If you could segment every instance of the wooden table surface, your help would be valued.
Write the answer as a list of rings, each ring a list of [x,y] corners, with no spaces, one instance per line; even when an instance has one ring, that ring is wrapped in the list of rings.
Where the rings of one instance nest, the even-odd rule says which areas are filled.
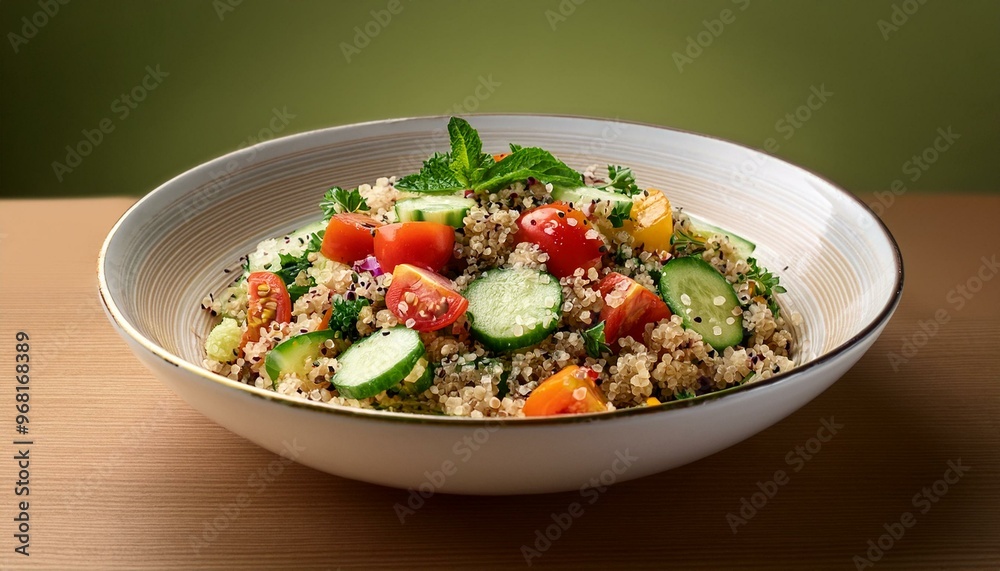
[[[519,568],[527,565],[521,546],[541,547],[532,568],[794,568],[827,569],[1000,568],[1000,281],[996,261],[1000,251],[1000,197],[903,195],[883,215],[901,245],[906,265],[905,295],[897,313],[871,351],[832,388],[776,426],[713,456],[675,470],[611,487],[547,547],[535,536],[579,496],[575,493],[501,498],[434,495],[401,525],[393,505],[407,501],[408,492],[341,479],[293,463],[250,494],[248,503],[234,504],[251,476],[267,468],[277,457],[209,422],[168,390],[140,365],[109,325],[98,303],[94,259],[106,233],[133,198],[0,202],[0,284],[3,300],[0,329],[0,440],[5,442],[0,463],[0,564],[4,569],[271,568],[360,569],[379,568]],[[15,334],[22,329],[30,334],[30,496],[14,496],[18,474],[15,423]],[[18,501],[29,500],[30,557],[15,553]],[[826,421],[841,426],[828,442],[811,441]],[[789,473],[788,483],[768,485],[777,469]],[[806,462],[795,450],[806,445],[814,451]],[[753,497],[759,484],[775,493]]]

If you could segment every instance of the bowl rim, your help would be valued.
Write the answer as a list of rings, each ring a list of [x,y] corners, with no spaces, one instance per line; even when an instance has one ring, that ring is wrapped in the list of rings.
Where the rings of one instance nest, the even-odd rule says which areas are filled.
[[[105,268],[108,248],[125,221],[155,194],[163,192],[177,181],[212,164],[225,162],[241,154],[326,132],[376,125],[424,120],[449,120],[450,114],[404,117],[345,124],[295,133],[238,149],[197,165],[165,181],[139,199],[119,217],[104,240],[97,259],[99,297],[111,322],[117,329],[152,355],[199,378],[242,392],[248,396],[310,411],[352,418],[410,424],[424,424],[475,428],[495,425],[533,427],[544,426],[562,426],[575,423],[620,420],[648,414],[658,414],[706,405],[733,396],[789,383],[828,363],[832,362],[885,325],[900,303],[904,279],[903,260],[898,244],[886,225],[867,203],[824,177],[788,161],[724,138],[646,122],[571,114],[494,112],[490,113],[464,113],[463,117],[555,118],[622,123],[678,133],[723,143],[781,163],[823,182],[836,192],[856,203],[873,218],[892,251],[894,267],[894,282],[891,295],[876,317],[856,334],[827,352],[789,371],[761,381],[731,387],[694,398],[668,402],[655,406],[643,406],[604,412],[540,417],[494,417],[478,418],[376,410],[308,400],[300,397],[273,392],[229,379],[186,360],[161,347],[141,333],[126,319],[109,292]]]

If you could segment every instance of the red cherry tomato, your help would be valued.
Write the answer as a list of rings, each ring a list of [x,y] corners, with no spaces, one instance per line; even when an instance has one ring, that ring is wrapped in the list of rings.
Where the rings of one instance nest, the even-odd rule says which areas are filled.
[[[543,416],[605,411],[607,400],[603,392],[594,384],[599,374],[588,368],[570,365],[540,383],[529,395],[522,410],[526,416]]]
[[[291,303],[290,298],[282,278],[273,273],[264,271],[250,273],[247,279],[248,289],[247,329],[242,336],[240,346],[241,350],[248,343],[255,342],[260,339],[260,328],[269,327],[272,322],[282,323],[291,322]]]
[[[355,213],[341,213],[333,216],[330,220],[326,229],[320,251],[322,255],[332,260],[346,264],[351,264],[374,253],[374,230],[380,226],[379,222],[367,215]]]
[[[454,227],[426,220],[385,225],[376,229],[374,241],[374,254],[384,272],[393,272],[398,264],[409,264],[436,272],[440,271],[452,258],[455,239]]]
[[[642,341],[646,324],[657,322],[672,315],[669,309],[660,297],[628,277],[618,273],[613,272],[603,277],[598,286],[602,297],[605,301],[612,291],[624,292],[624,299],[617,307],[612,307],[606,303],[600,314],[600,318],[605,324],[604,331],[606,342],[612,346],[621,337],[629,336],[638,341]]]
[[[593,234],[588,238],[588,231],[597,232],[581,210],[571,208],[566,202],[555,202],[550,204],[539,206],[523,213],[517,221],[518,230],[515,238],[517,242],[531,242],[537,244],[549,257],[546,266],[549,272],[560,278],[572,275],[577,268],[587,269],[595,266],[603,255],[604,245],[601,239]]]
[[[441,329],[455,322],[467,309],[468,301],[454,289],[452,282],[439,274],[408,264],[398,264],[393,272],[392,282],[386,294],[386,305],[391,312],[409,327],[418,331],[425,332]]]

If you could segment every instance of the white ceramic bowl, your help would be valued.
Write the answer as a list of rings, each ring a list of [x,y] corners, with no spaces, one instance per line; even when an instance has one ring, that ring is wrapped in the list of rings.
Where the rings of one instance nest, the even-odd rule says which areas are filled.
[[[768,155],[710,137],[653,126],[597,119],[530,115],[483,115],[470,117],[488,152],[503,152],[509,142],[544,147],[577,169],[593,163],[631,165],[641,185],[664,189],[674,205],[756,242],[761,263],[778,272],[790,292],[782,297],[785,311],[801,313],[796,370],[770,379],[687,401],[600,414],[492,421],[363,410],[303,401],[228,380],[202,369],[200,341],[211,325],[198,303],[207,292],[221,290],[231,278],[223,272],[262,239],[290,230],[317,217],[317,202],[328,186],[351,187],[380,177],[412,173],[433,150],[447,150],[446,117],[400,119],[330,128],[276,139],[220,157],[168,181],[135,204],[110,231],[99,258],[100,294],[112,322],[142,362],[192,406],[217,423],[278,454],[293,448],[296,461],[331,474],[390,486],[466,494],[513,494],[573,490],[610,469],[618,482],[655,473],[702,458],[742,440],[784,418],[826,389],[855,363],[875,341],[897,305],[903,284],[899,250],[886,228],[862,202],[819,177]]]

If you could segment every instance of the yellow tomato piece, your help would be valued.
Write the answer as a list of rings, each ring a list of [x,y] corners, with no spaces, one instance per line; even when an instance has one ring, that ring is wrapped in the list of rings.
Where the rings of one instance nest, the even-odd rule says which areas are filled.
[[[561,414],[572,414],[605,411],[607,400],[602,390],[594,384],[598,374],[589,368],[570,365],[546,379],[531,392],[522,409],[525,416],[545,416]]]
[[[636,246],[642,246],[648,251],[654,251],[665,253],[670,252],[673,229],[672,212],[670,203],[666,196],[659,190],[651,188],[645,194],[637,195],[634,199],[630,221],[626,222],[626,229],[634,238]]]
[[[661,402],[656,398],[654,397],[650,397],[646,399],[646,405],[649,406],[655,406],[661,404]]]

